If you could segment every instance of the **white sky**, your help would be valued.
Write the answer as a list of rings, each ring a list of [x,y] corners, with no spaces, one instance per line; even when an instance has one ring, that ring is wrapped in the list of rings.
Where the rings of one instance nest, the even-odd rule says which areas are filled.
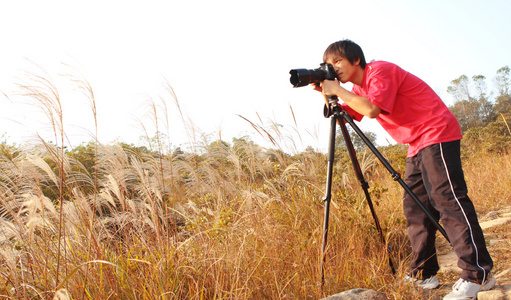
[[[282,147],[302,149],[308,145],[321,150],[326,149],[329,123],[322,115],[323,101],[320,94],[307,87],[293,89],[289,81],[289,70],[297,68],[316,69],[322,59],[323,50],[331,43],[344,38],[352,39],[363,48],[367,61],[374,59],[394,62],[425,80],[449,103],[450,98],[445,91],[450,81],[464,74],[470,77],[480,74],[488,78],[488,88],[492,87],[492,79],[499,68],[511,64],[511,1],[503,0],[441,0],[419,1],[400,0],[314,1],[288,0],[230,1],[226,0],[166,1],[29,1],[3,1],[0,5],[0,134],[4,132],[8,142],[22,143],[32,139],[37,133],[48,139],[52,138],[47,120],[27,98],[16,96],[16,83],[28,81],[26,72],[40,74],[34,63],[44,69],[58,86],[64,107],[65,129],[73,146],[92,139],[88,132],[94,130],[94,123],[87,99],[72,90],[74,86],[63,74],[80,74],[90,82],[94,91],[98,110],[99,140],[104,143],[119,141],[141,144],[139,137],[144,134],[142,121],[151,133],[152,117],[146,114],[148,101],[152,98],[159,106],[162,98],[167,103],[170,122],[170,139],[173,146],[185,146],[190,140],[171,96],[165,92],[165,82],[171,83],[183,111],[201,132],[214,135],[221,131],[223,140],[231,142],[232,137],[250,136],[259,144],[269,146],[240,115],[256,123],[279,123],[286,137]],[[376,132],[379,137],[378,144],[385,145],[386,136],[375,122],[366,120],[361,123],[362,129]],[[295,128],[290,106],[299,125]],[[160,118],[164,118],[165,112],[160,110]]]

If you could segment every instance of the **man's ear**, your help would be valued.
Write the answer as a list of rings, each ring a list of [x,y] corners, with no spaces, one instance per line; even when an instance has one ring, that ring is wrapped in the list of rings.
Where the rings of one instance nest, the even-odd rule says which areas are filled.
[[[359,58],[358,58],[354,61],[353,65],[357,66],[361,64],[360,63],[361,59]]]

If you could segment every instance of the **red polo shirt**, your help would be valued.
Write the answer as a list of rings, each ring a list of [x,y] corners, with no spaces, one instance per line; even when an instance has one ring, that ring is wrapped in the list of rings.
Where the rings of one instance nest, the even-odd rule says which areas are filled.
[[[381,109],[381,113],[375,118],[381,125],[398,143],[409,144],[408,157],[415,156],[420,149],[433,144],[458,140],[462,138],[461,130],[457,120],[437,94],[422,80],[392,63],[377,61],[366,65],[361,86],[353,85],[352,93],[366,97],[369,101]],[[358,122],[363,116],[348,108],[347,110],[353,115]],[[346,103],[341,106],[346,107]]]

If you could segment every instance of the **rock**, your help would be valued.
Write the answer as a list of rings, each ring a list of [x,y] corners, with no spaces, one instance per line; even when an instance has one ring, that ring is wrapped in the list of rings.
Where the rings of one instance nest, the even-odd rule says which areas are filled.
[[[332,295],[322,299],[323,300],[389,300],[385,294],[378,292],[374,290],[357,288],[359,289],[354,289],[342,292],[338,294]]]
[[[480,225],[483,230],[493,227],[504,225],[510,222],[511,222],[511,216],[507,216],[505,217],[501,217],[496,219],[488,220],[490,221],[481,222]]]
[[[502,278],[504,278],[508,276],[511,272],[511,268],[509,269],[507,269],[495,274],[495,278],[498,280]]]
[[[489,291],[479,292],[477,295],[477,299],[480,300],[502,300],[511,299],[511,284],[507,284],[502,286],[497,286],[493,289]]]
[[[495,211],[492,211],[488,213],[482,218],[485,219],[495,219],[499,217],[499,213]]]
[[[502,288],[503,292],[507,295],[508,299],[511,299],[511,284],[506,284],[502,286]]]
[[[480,300],[506,300],[507,298],[505,294],[502,291],[498,290],[492,290],[488,291],[480,292],[477,294],[477,299]]]

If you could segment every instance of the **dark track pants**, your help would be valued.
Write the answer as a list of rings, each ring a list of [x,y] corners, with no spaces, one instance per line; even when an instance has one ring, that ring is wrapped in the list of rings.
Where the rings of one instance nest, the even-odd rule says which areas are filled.
[[[460,140],[446,143],[435,144],[422,149],[416,156],[407,158],[406,167],[405,182],[425,206],[442,224],[458,257],[458,265],[462,270],[461,279],[482,283],[494,265],[487,250],[484,237],[473,205],[467,194],[467,189],[463,174],[460,156]],[[407,228],[413,252],[411,267],[411,274],[427,278],[437,273],[439,269],[435,244],[435,234],[437,229],[422,210],[406,192],[403,203],[404,213],[407,219]]]

